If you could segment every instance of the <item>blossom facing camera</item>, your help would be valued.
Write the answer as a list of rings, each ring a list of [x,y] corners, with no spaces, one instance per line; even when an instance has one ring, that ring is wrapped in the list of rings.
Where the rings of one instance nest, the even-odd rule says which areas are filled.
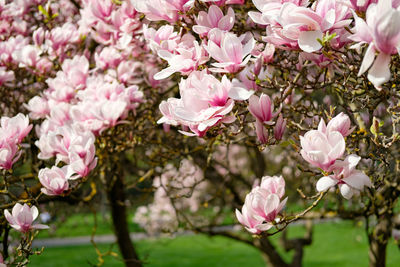
[[[29,207],[27,204],[22,205],[18,203],[13,206],[12,213],[5,209],[4,213],[5,217],[11,226],[18,231],[24,233],[28,232],[33,229],[47,229],[50,228],[46,225],[32,223],[39,216],[39,212],[36,206]]]
[[[341,193],[344,198],[349,199],[355,194],[357,194],[362,191],[363,191],[364,187],[371,187],[372,184],[368,176],[361,171],[355,169],[357,165],[362,158],[358,156],[353,154],[347,156],[345,160],[337,160],[333,166],[333,175],[325,176],[319,179],[316,185],[318,191],[320,192],[325,191],[334,186],[338,185]]]

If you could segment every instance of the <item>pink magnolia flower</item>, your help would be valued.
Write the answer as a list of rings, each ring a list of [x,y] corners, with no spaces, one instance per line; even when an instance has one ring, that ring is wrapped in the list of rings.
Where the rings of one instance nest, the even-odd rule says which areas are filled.
[[[196,135],[203,136],[209,128],[221,122],[231,122],[232,117],[225,117],[232,109],[234,104],[234,100],[243,100],[249,97],[249,93],[246,89],[234,87],[225,75],[221,82],[212,75],[208,74],[206,70],[193,72],[186,80],[182,80],[179,85],[181,97],[180,99],[174,98],[170,98],[160,104],[160,110],[163,116],[157,123],[165,123],[173,125],[180,125],[189,127]]]
[[[318,192],[329,190],[328,189],[337,185],[338,185],[341,193],[344,198],[349,199],[356,193],[358,193],[363,190],[365,186],[369,187],[373,186],[368,176],[361,171],[355,169],[361,158],[358,156],[353,154],[346,157],[345,161],[337,160],[332,167],[333,175],[325,176],[319,179],[316,185]]]
[[[0,147],[0,169],[4,169],[8,170],[12,168],[13,164],[19,159],[23,151],[19,151],[17,145],[14,143],[3,143]]]
[[[325,132],[318,130],[312,130],[307,132],[304,136],[300,136],[300,140],[302,149],[300,152],[303,158],[312,165],[320,168],[325,171],[331,171],[332,167],[336,160],[342,156],[345,151],[345,141],[343,136],[340,132],[336,131],[329,132]],[[321,120],[320,125],[324,122]]]
[[[393,7],[392,7],[392,0],[382,0],[375,4],[370,4],[366,13],[366,22],[354,13],[355,23],[355,27],[352,29],[354,34],[348,38],[358,43],[352,46],[354,48],[359,48],[362,44],[367,43],[369,44],[364,56],[358,75],[360,76],[369,69],[368,74],[368,79],[377,89],[381,89],[381,85],[389,81],[391,76],[389,64],[391,59],[391,55],[400,52],[399,48],[400,44],[400,11]],[[379,53],[375,60],[375,57],[376,52],[380,52]]]
[[[64,193],[64,191],[68,190],[69,186],[68,181],[67,170],[68,166],[65,166],[61,168],[54,166],[51,169],[47,168],[41,169],[39,170],[38,177],[40,182],[44,188],[41,188],[41,190],[44,194],[49,195],[60,195]]]
[[[24,114],[20,113],[15,116],[10,118],[5,116],[1,118],[0,138],[4,141],[12,142],[11,140],[15,140],[14,143],[18,144],[21,143],[24,138],[28,135],[31,130],[33,126],[29,123],[29,119],[27,115],[22,115]]]
[[[284,189],[285,183],[282,177],[269,177],[267,176],[262,179],[260,186],[254,187],[250,193],[246,195],[245,202],[242,208],[242,212],[236,209],[236,216],[240,223],[245,226],[245,229],[254,234],[258,234],[262,232],[270,229],[275,221],[277,216],[286,204],[287,198],[281,201],[285,191]]]
[[[29,116],[30,118],[35,120],[38,119],[45,118],[50,113],[50,109],[48,103],[48,102],[44,97],[38,96],[36,96],[29,100],[27,104],[24,104],[25,108],[26,108],[30,111]]]
[[[354,10],[360,12],[365,12],[371,4],[376,3],[379,1],[377,0],[362,0],[364,1],[356,0],[349,0]]]
[[[22,48],[22,49],[14,51],[12,55],[14,61],[18,62],[20,67],[30,67],[35,68],[40,60],[40,56],[42,52],[40,49],[32,45],[27,45]]]
[[[255,126],[256,134],[258,139],[262,144],[266,144],[268,143],[268,139],[269,135],[268,130],[265,128],[264,123],[263,123],[257,119],[256,118]]]
[[[274,107],[274,106],[269,96],[263,93],[262,93],[260,97],[253,95],[249,98],[249,104],[248,108],[250,112],[255,118],[261,122],[266,124],[271,125],[275,122],[270,121],[272,119],[278,115],[280,111],[273,113]]]
[[[261,17],[259,13],[251,13],[253,18],[256,22],[267,26],[267,35],[264,39],[268,42],[284,49],[290,49],[295,50],[299,49],[311,53],[320,50],[322,46],[318,39],[321,40],[324,34],[332,34],[333,30],[337,34],[343,35],[347,34],[343,31],[335,31],[338,29],[342,29],[351,23],[350,16],[350,11],[348,7],[340,2],[329,0],[316,1],[312,8],[301,6],[306,1],[288,1],[284,3],[280,1],[259,1],[260,6],[259,9],[265,11],[265,17],[263,12]],[[339,40],[334,41],[336,45],[344,45],[341,35],[334,38]]]
[[[276,124],[274,128],[274,136],[277,141],[281,140],[283,135],[286,128],[286,119],[283,119],[283,118],[282,114],[280,114],[276,122]]]
[[[39,213],[37,208],[34,206],[30,207],[26,204],[22,205],[18,203],[14,205],[12,210],[12,214],[6,209],[4,212],[5,217],[12,227],[18,231],[25,233],[33,229],[46,229],[50,228],[46,225],[40,224],[34,224],[33,222],[37,217]]]
[[[259,185],[261,189],[265,190],[270,194],[276,194],[281,198],[284,196],[285,192],[285,181],[283,177],[281,176],[264,176],[261,181],[260,185]]]
[[[120,52],[114,47],[109,47],[107,46],[102,49],[100,53],[95,53],[95,56],[96,66],[104,70],[110,68],[115,68],[120,64],[123,59],[123,58]]]
[[[149,27],[145,24],[143,27],[143,35],[152,51],[157,53],[160,50],[166,50],[173,53],[176,48],[180,42],[181,38],[178,33],[179,32],[174,32],[173,26],[169,25],[162,25],[157,31],[153,28]]]
[[[220,8],[215,5],[211,5],[209,8],[208,13],[204,12],[205,11],[200,11],[197,18],[195,19],[197,24],[193,26],[193,31],[201,36],[206,36],[211,29],[217,28],[223,31],[230,31],[233,27],[235,20],[235,14],[232,8],[228,9],[227,15],[224,15]]]
[[[179,72],[183,75],[188,75],[197,69],[199,65],[203,64],[208,61],[204,48],[198,44],[198,43],[191,34],[185,34],[178,45],[175,49],[174,54],[166,50],[158,50],[158,56],[168,62],[169,66],[154,75],[154,79],[161,80],[167,78],[175,72]]]
[[[355,127],[349,128],[351,127],[351,123],[350,119],[347,115],[342,112],[336,116],[329,121],[327,127],[322,119],[320,123],[318,130],[325,133],[330,132],[337,131],[339,132],[345,137],[352,133],[355,128]]]
[[[134,6],[137,11],[145,14],[148,20],[153,21],[165,20],[172,23],[178,20],[179,16],[179,12],[183,12],[187,10],[191,7],[191,1],[187,0],[136,0],[132,2]]]
[[[0,86],[4,84],[7,84],[15,79],[15,76],[13,71],[6,71],[8,70],[4,67],[0,67]]]
[[[79,136],[72,144],[69,149],[68,155],[70,164],[68,166],[68,175],[69,179],[76,179],[80,177],[86,177],[90,172],[90,171],[94,169],[97,164],[97,159],[95,156],[95,144],[94,146],[95,139],[94,135],[89,132],[83,136]]]
[[[256,23],[262,25],[276,24],[276,19],[279,15],[282,6],[285,2],[289,2],[294,4],[298,6],[307,6],[309,2],[308,0],[254,0],[252,1],[255,6],[260,12],[252,11],[248,12],[249,17]]]
[[[247,64],[251,57],[250,53],[251,53],[255,45],[255,41],[253,37],[248,38],[248,40],[244,40],[245,36],[238,37],[234,34],[229,32],[223,34],[220,45],[213,40],[210,39],[207,45],[208,46],[204,46],[210,56],[218,62],[211,64],[217,68],[210,69],[211,71],[235,73],[241,69]]]

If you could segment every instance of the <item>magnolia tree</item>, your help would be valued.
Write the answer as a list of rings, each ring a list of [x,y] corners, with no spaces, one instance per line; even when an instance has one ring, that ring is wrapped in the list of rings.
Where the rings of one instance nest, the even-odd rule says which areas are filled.
[[[303,218],[334,216],[352,220],[363,220],[368,238],[370,266],[385,266],[386,248],[393,232],[397,238],[400,225],[396,205],[400,190],[399,142],[400,98],[397,88],[400,82],[398,48],[400,44],[400,1],[266,0],[48,0],[0,0],[0,70],[1,102],[0,143],[1,253],[0,264],[22,266],[27,264],[31,255],[41,253],[32,248],[32,241],[40,230],[49,227],[36,222],[39,204],[56,202],[92,204],[99,192],[107,197],[118,245],[126,266],[141,266],[141,262],[129,237],[126,207],[136,199],[131,190],[152,191],[153,202],[137,209],[134,219],[152,233],[162,228],[170,231],[182,226],[213,235],[221,234],[257,247],[271,266],[300,266],[304,246],[311,243],[310,226],[304,238],[288,239],[283,233],[284,249],[296,251],[288,264],[276,250],[268,237],[285,230],[290,223]],[[213,227],[233,215],[247,232],[215,231]],[[290,198],[302,199],[303,210],[291,213],[290,205],[299,204]]]

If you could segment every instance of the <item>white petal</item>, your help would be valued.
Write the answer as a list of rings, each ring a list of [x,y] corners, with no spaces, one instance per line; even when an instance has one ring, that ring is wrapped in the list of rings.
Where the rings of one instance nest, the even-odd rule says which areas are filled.
[[[374,60],[375,56],[375,49],[373,44],[371,43],[368,47],[363,59],[358,75],[359,76],[361,75],[370,67]]]
[[[299,34],[299,36],[298,43],[300,48],[304,51],[310,53],[320,50],[322,46],[318,40],[316,39],[322,39],[324,34],[320,31],[304,31]]]
[[[350,199],[353,195],[354,193],[352,188],[346,184],[342,184],[338,187],[340,187],[340,191],[343,197],[347,199]]]
[[[336,185],[338,181],[337,180],[330,177],[330,176],[326,176],[319,179],[316,185],[317,191],[321,192],[324,191],[325,191],[332,187]]]
[[[380,53],[368,73],[368,80],[379,90],[380,86],[389,80],[391,76],[390,69],[389,65],[390,65],[391,56],[387,54],[381,53]]]
[[[229,90],[228,95],[229,97],[235,100],[246,100],[250,98],[254,93],[254,91],[252,90],[247,90],[246,88],[238,87],[233,87]]]

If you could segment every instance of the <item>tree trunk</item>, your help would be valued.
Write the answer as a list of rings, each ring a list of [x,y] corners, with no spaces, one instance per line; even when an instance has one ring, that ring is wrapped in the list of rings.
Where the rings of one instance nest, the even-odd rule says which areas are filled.
[[[129,267],[141,267],[142,264],[136,252],[132,242],[130,238],[128,225],[127,221],[125,201],[125,197],[124,188],[121,176],[115,178],[114,183],[111,183],[111,187],[108,192],[108,197],[110,204],[115,235],[116,235],[118,245],[126,266]]]
[[[259,237],[261,238],[254,239],[254,243],[256,247],[257,247],[261,250],[263,258],[268,265],[266,266],[277,267],[289,267],[289,264],[286,263],[279,254],[276,250],[276,249],[270,241],[268,237],[264,236]]]
[[[390,239],[392,226],[391,223],[391,218],[389,214],[383,218],[379,219],[378,223],[373,230],[369,235],[369,267],[386,267],[386,252],[388,240]]]

